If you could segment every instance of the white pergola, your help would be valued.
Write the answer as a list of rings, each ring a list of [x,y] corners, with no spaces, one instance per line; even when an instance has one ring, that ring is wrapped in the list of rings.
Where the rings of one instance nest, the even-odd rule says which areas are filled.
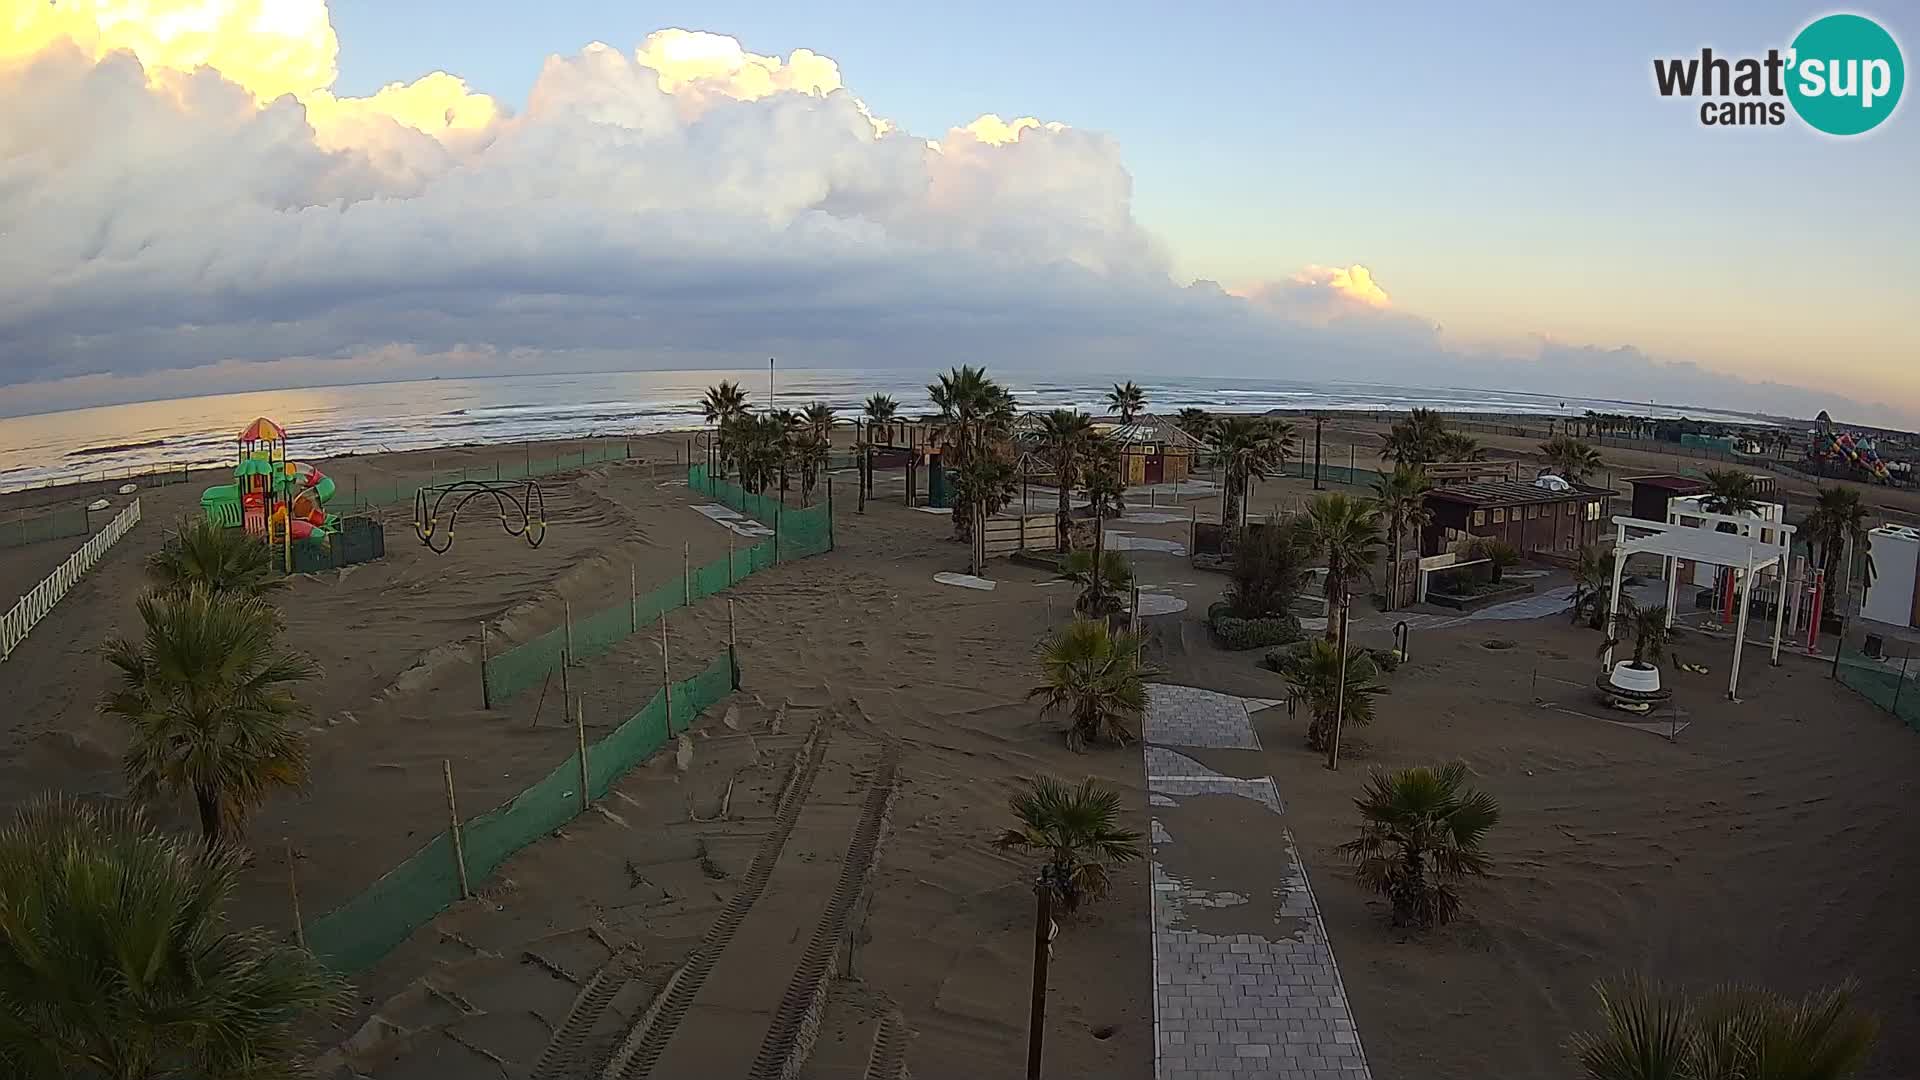
[[[1769,567],[1777,568],[1781,587],[1776,606],[1770,661],[1778,666],[1786,600],[1784,584],[1794,526],[1745,515],[1702,513],[1699,525],[1616,516],[1611,518],[1616,526],[1615,561],[1609,612],[1617,612],[1625,566],[1630,555],[1642,553],[1662,555],[1667,584],[1666,625],[1672,627],[1677,583],[1676,558],[1730,568],[1742,575],[1728,698],[1735,700],[1754,578]],[[1608,670],[1612,671],[1614,651],[1609,647],[1603,660]],[[1725,533],[1717,528],[1724,523],[1734,526],[1735,531]]]

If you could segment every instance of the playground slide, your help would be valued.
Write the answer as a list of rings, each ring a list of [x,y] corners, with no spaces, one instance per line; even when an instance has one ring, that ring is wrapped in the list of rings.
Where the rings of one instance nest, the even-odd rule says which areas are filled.
[[[294,463],[292,468],[296,493],[291,500],[290,526],[292,538],[297,541],[309,539],[318,532],[323,535],[337,520],[325,512],[324,506],[335,494],[336,486],[334,481],[316,468],[302,463]]]

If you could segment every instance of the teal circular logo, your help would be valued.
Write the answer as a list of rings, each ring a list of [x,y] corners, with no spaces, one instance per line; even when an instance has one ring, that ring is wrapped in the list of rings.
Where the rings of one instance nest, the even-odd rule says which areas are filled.
[[[1900,50],[1892,35],[1871,19],[1852,14],[1833,14],[1818,19],[1801,30],[1792,43],[1787,92],[1795,112],[1810,126],[1828,134],[1844,136],[1861,134],[1879,125],[1896,109],[1904,84],[1904,66]]]

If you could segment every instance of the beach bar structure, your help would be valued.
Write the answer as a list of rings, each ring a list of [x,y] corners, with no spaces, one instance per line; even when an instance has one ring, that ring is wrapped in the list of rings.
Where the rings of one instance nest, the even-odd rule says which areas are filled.
[[[1780,524],[1764,530],[1756,528],[1756,519],[1742,515],[1707,514],[1699,526],[1621,516],[1611,518],[1615,527],[1614,568],[1608,611],[1618,612],[1625,568],[1631,556],[1645,553],[1663,557],[1667,586],[1666,625],[1673,626],[1676,579],[1675,564],[1680,561],[1731,568],[1738,578],[1739,604],[1728,690],[1728,699],[1737,701],[1737,687],[1754,582],[1763,572],[1785,576],[1795,526]],[[1786,604],[1775,603],[1770,662],[1778,667]],[[1613,669],[1613,649],[1610,644],[1604,656],[1605,669]],[[1733,531],[1719,531],[1722,524],[1732,526]]]
[[[1425,499],[1431,516],[1423,531],[1421,555],[1437,555],[1454,549],[1474,538],[1508,543],[1524,555],[1555,555],[1570,558],[1580,547],[1597,542],[1603,532],[1607,503],[1614,492],[1605,488],[1510,481],[1459,482],[1430,490]]]

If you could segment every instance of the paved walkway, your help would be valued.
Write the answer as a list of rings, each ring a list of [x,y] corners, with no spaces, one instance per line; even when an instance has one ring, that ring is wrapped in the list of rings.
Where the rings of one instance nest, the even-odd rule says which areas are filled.
[[[1436,629],[1483,621],[1520,621],[1567,614],[1575,587],[1567,585],[1459,615],[1424,612],[1392,612],[1371,614],[1364,619],[1354,618],[1353,624],[1355,631],[1390,628],[1404,619],[1412,630]],[[1622,591],[1643,606],[1665,604],[1665,582],[1625,587]]]
[[[1370,1076],[1318,908],[1284,819],[1284,802],[1272,778],[1228,776],[1175,748],[1203,748],[1216,763],[1260,746],[1248,711],[1283,705],[1184,687],[1154,684],[1143,728],[1151,814],[1151,888],[1157,1080],[1361,1080]]]

